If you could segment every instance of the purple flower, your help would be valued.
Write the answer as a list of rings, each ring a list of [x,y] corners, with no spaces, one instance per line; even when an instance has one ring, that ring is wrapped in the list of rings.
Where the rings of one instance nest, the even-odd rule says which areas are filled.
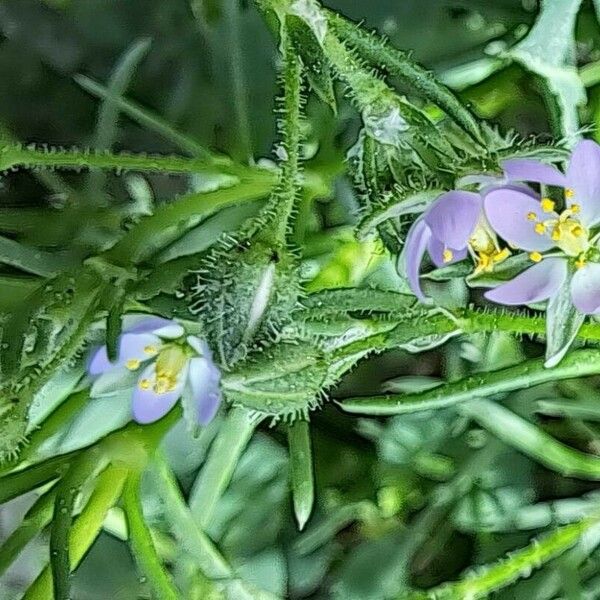
[[[590,234],[591,229],[600,223],[600,147],[593,141],[586,140],[578,143],[573,152],[566,174],[549,165],[528,159],[507,160],[503,165],[508,178],[563,187],[566,208],[560,213],[555,210],[555,202],[549,198],[539,198],[515,189],[495,189],[485,196],[484,205],[486,216],[493,229],[513,247],[528,251],[533,262],[537,263],[510,281],[486,293],[488,299],[501,304],[516,305],[542,301],[554,296],[569,277],[570,272],[574,271],[571,281],[571,297],[574,305],[583,314],[600,314],[600,265],[597,261],[600,254]],[[550,258],[541,253],[554,250]]]
[[[190,393],[195,419],[199,424],[206,424],[213,419],[221,401],[220,387],[220,372],[213,362],[211,353],[206,343],[195,336],[190,335],[184,338],[184,329],[174,321],[158,317],[149,317],[126,329],[120,337],[117,362],[109,362],[106,346],[98,348],[93,354],[88,367],[89,374],[95,377],[116,376],[130,372],[140,372],[132,397],[133,420],[143,424],[154,422],[166,415],[184,393]]]
[[[426,300],[419,283],[420,266],[426,250],[435,265],[439,267],[463,260],[470,250],[477,262],[476,272],[492,270],[493,266],[506,258],[510,254],[507,249],[501,250],[498,246],[496,237],[488,225],[483,212],[483,200],[481,194],[465,191],[454,190],[444,194],[435,201],[412,226],[407,237],[404,257],[407,278],[412,291],[422,301]]]

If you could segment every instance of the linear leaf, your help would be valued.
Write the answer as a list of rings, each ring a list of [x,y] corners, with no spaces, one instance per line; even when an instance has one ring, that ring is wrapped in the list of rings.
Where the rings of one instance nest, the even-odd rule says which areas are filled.
[[[552,369],[545,369],[543,360],[537,359],[526,361],[518,365],[496,371],[472,375],[457,381],[445,384],[428,391],[412,394],[349,398],[342,401],[341,406],[347,412],[372,415],[393,415],[435,409],[446,408],[470,400],[527,388],[544,383],[578,377],[600,374],[600,350],[578,350],[568,355],[561,364]]]

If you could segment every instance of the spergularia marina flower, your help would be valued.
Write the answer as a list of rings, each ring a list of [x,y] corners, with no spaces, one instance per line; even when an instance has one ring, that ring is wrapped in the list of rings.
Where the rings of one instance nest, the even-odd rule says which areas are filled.
[[[154,422],[167,414],[184,393],[189,394],[197,423],[206,424],[214,417],[221,401],[220,384],[220,372],[213,362],[211,353],[206,343],[198,337],[190,335],[186,336],[183,327],[174,321],[158,317],[147,317],[125,330],[119,340],[117,362],[110,362],[105,346],[98,348],[93,354],[88,367],[89,374],[95,377],[111,376],[129,372],[140,372],[132,396],[132,411],[134,420],[142,424]]]

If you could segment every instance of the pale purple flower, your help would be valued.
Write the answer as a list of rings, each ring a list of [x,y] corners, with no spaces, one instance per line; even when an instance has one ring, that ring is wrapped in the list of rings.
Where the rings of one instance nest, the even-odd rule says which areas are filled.
[[[487,224],[483,211],[483,198],[481,194],[467,191],[455,190],[443,194],[417,219],[411,228],[407,237],[404,256],[406,275],[412,291],[422,301],[426,300],[419,282],[420,265],[426,250],[435,265],[441,267],[465,259],[470,250],[477,262],[476,270],[487,270],[508,256],[508,251],[499,248],[494,234]]]
[[[174,321],[158,317],[147,317],[125,330],[119,339],[118,356],[116,362],[109,362],[106,346],[98,348],[93,354],[88,366],[88,373],[95,377],[124,375],[130,372],[140,372],[132,395],[132,409],[134,421],[144,424],[154,422],[166,415],[185,392],[189,393],[196,423],[206,424],[213,419],[221,401],[220,385],[220,372],[213,362],[210,350],[205,342],[195,336],[185,334],[183,327]]]
[[[574,271],[571,281],[571,297],[574,305],[582,314],[600,314],[600,273],[599,252],[589,231],[600,223],[600,145],[586,139],[577,144],[565,174],[554,167],[531,159],[517,159],[505,161],[503,167],[508,177],[512,179],[563,187],[566,207],[560,214],[555,211],[555,203],[551,199],[535,197],[514,189],[495,189],[485,196],[484,206],[487,218],[493,229],[513,247],[528,251],[535,264],[513,279],[486,293],[488,299],[501,304],[516,305],[543,301],[554,296],[564,284],[570,272]],[[542,253],[555,250],[552,256],[546,258]]]

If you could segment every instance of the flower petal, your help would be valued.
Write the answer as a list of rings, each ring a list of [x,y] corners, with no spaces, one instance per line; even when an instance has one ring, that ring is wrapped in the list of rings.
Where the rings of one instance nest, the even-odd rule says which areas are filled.
[[[481,196],[477,193],[453,190],[442,195],[429,209],[424,215],[424,219],[431,231],[432,235],[448,248],[462,249],[466,247],[469,239],[480,217],[482,202]]]
[[[408,234],[405,246],[404,257],[406,274],[410,288],[420,301],[425,301],[425,297],[421,289],[419,279],[420,267],[428,242],[431,237],[431,232],[425,221],[421,218],[414,222]]]
[[[445,248],[443,244],[437,239],[432,237],[429,241],[427,247],[428,252],[432,260],[437,267],[443,267],[462,260],[467,257],[468,251],[466,247],[460,250],[456,250],[451,248]],[[450,250],[452,254],[452,258],[449,261],[444,259],[444,250]]]
[[[501,165],[505,173],[507,180],[516,182],[521,181],[540,183],[548,185],[565,186],[566,180],[565,175],[555,167],[551,165],[532,159],[510,159],[502,162]]]
[[[221,394],[219,385],[220,379],[220,371],[211,361],[203,357],[198,357],[190,360],[189,381],[191,386],[196,413],[197,420],[200,424],[205,425],[213,419],[217,411],[221,401]]]
[[[577,145],[572,154],[566,177],[567,181],[566,187],[571,189],[574,193],[568,200],[568,205],[577,204],[580,208],[579,218],[587,226],[595,224],[600,220],[600,146],[592,140],[582,140]]]
[[[180,337],[184,334],[184,328],[175,321],[161,317],[153,316],[143,318],[127,329],[127,333],[153,333],[163,338],[172,339]]]
[[[585,314],[600,314],[600,264],[596,263],[588,263],[574,273],[571,284],[571,291],[573,303],[578,310]]]
[[[539,202],[527,194],[517,190],[506,188],[490,191],[484,198],[485,213],[490,224],[495,231],[510,244],[519,248],[530,251],[547,251],[555,245],[548,235],[536,233],[535,228],[537,222],[558,218],[557,213],[544,213]],[[529,213],[533,213],[535,220],[529,220]]]
[[[149,333],[125,333],[120,336],[117,362],[114,363],[109,360],[106,346],[99,347],[92,357],[88,366],[88,373],[93,376],[102,374],[117,368],[121,368],[125,367],[128,361],[138,361],[141,363],[155,356],[159,349],[161,344],[160,340],[156,335]],[[154,347],[155,351],[151,351]]]
[[[211,360],[212,358],[212,353],[206,341],[198,337],[199,336],[189,335],[186,340],[188,344],[199,356],[203,356]]]
[[[156,364],[153,362],[144,369],[133,392],[132,401],[132,407],[133,417],[135,421],[141,424],[151,423],[158,420],[168,413],[180,397],[184,388],[187,375],[187,366],[179,375],[176,386],[173,390],[163,393],[158,393],[154,391],[154,384],[156,381]],[[144,379],[150,382],[148,388],[142,387],[141,383]]]
[[[513,305],[529,304],[545,300],[554,295],[563,284],[567,276],[567,260],[563,258],[547,258],[524,271],[513,279],[485,293],[487,299],[500,304]]]

